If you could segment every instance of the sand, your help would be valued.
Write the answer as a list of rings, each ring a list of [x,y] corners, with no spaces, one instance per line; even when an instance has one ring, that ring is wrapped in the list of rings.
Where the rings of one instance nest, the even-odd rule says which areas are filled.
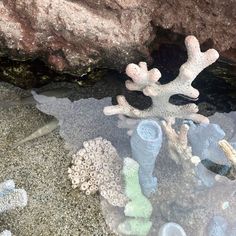
[[[13,143],[22,139],[27,136],[53,118],[42,113],[36,109],[34,105],[23,105],[21,106],[14,106],[7,108],[0,108],[0,182],[9,179],[14,179],[17,188],[23,188],[27,191],[29,199],[28,204],[25,208],[12,210],[0,215],[0,232],[6,229],[10,230],[15,236],[28,236],[32,235],[37,236],[41,235],[45,236],[50,235],[50,236],[69,235],[73,236],[82,235],[112,235],[105,223],[100,208],[100,200],[98,194],[93,196],[87,196],[78,189],[72,189],[70,181],[67,175],[67,170],[70,165],[71,159],[64,147],[64,141],[60,138],[58,129],[47,135],[26,143],[14,149],[12,147]],[[11,87],[1,82],[0,87],[0,94],[1,100],[8,98],[14,99],[15,94],[15,90]]]

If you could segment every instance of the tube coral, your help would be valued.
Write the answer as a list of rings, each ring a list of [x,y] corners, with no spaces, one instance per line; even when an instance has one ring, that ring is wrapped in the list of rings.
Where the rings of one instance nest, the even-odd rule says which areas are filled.
[[[148,196],[156,191],[157,187],[157,178],[152,176],[155,165],[156,159],[161,147],[162,141],[162,132],[161,128],[157,122],[150,120],[144,120],[139,123],[137,127],[133,133],[131,138],[131,142],[132,158],[138,162],[140,166],[139,171],[139,179],[144,195]]]

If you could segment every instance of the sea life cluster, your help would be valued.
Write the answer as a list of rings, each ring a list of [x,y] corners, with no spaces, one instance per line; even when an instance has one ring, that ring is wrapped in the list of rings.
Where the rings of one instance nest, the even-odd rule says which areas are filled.
[[[185,40],[188,56],[188,60],[181,67],[177,78],[165,85],[159,82],[161,75],[157,68],[148,70],[146,62],[140,62],[139,65],[129,64],[126,69],[126,73],[131,79],[126,82],[126,88],[131,91],[140,91],[151,98],[153,104],[145,110],[140,110],[131,106],[123,96],[117,96],[118,105],[111,105],[110,99],[83,99],[73,102],[66,98],[47,97],[33,92],[34,98],[37,102],[37,108],[47,114],[52,115],[56,118],[44,129],[37,131],[37,135],[43,135],[59,126],[61,136],[65,141],[72,157],[72,163],[68,170],[68,175],[74,189],[78,188],[87,195],[99,193],[106,209],[105,218],[111,218],[114,232],[119,235],[133,235],[144,236],[148,235],[171,236],[202,235],[213,236],[235,235],[235,215],[236,203],[235,199],[236,185],[236,146],[234,142],[226,141],[225,133],[219,125],[210,123],[208,118],[199,114],[197,105],[193,103],[185,105],[173,105],[169,100],[172,95],[181,94],[193,100],[198,98],[200,92],[191,85],[198,74],[205,68],[216,61],[219,55],[213,48],[205,52],[201,52],[199,43],[194,36],[188,36]],[[7,182],[0,185],[0,212],[19,206],[25,206],[27,199],[24,190],[16,190],[12,182]],[[115,114],[123,115],[122,120],[128,122],[123,127],[130,130],[131,138],[123,130],[116,127],[118,120]],[[20,141],[16,146],[30,140],[34,135],[27,139]],[[191,223],[187,223],[189,219],[193,219]],[[217,166],[217,171],[211,171]]]

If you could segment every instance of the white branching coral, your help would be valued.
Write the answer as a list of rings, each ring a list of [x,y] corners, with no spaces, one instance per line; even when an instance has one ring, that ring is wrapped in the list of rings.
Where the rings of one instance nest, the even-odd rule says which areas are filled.
[[[193,36],[188,36],[185,40],[188,56],[188,60],[180,67],[179,74],[176,79],[169,83],[161,85],[158,81],[162,75],[159,70],[155,68],[149,71],[148,71],[146,62],[140,62],[139,65],[133,64],[129,64],[126,69],[126,73],[133,81],[126,81],[126,88],[131,91],[142,91],[147,96],[151,97],[152,101],[152,106],[145,110],[140,110],[133,107],[128,103],[124,96],[118,96],[117,99],[118,105],[105,107],[104,112],[105,115],[123,114],[129,117],[137,118],[158,117],[164,118],[166,120],[175,118],[190,119],[200,123],[207,123],[209,122],[208,118],[196,113],[198,112],[198,108],[196,104],[192,103],[185,105],[178,106],[170,103],[169,100],[172,95],[181,94],[194,99],[198,98],[199,94],[199,91],[191,86],[192,82],[201,71],[216,61],[219,56],[218,52],[214,49],[210,49],[205,52],[201,52],[198,40]]]
[[[17,207],[25,207],[27,204],[28,199],[26,191],[23,189],[15,189],[15,184],[13,180],[8,180],[0,184],[0,213],[13,209]]]
[[[109,203],[115,206],[123,207],[127,202],[127,198],[123,192],[122,181],[121,177],[122,175],[122,160],[119,156],[116,150],[108,140],[99,137],[92,140],[87,141],[83,143],[83,148],[73,155],[72,166],[68,169],[69,177],[72,182],[72,187],[74,188],[78,187],[87,194],[93,194],[98,191]]]

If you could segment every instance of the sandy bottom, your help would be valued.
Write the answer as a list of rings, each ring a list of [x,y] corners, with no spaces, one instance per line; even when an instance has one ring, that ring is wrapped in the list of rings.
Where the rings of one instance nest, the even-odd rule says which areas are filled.
[[[70,236],[83,235],[112,235],[106,225],[100,209],[100,200],[98,195],[92,196],[87,196],[79,191],[79,189],[72,189],[70,181],[67,175],[67,170],[70,165],[71,159],[68,155],[68,151],[64,150],[64,143],[57,130],[45,136],[26,143],[14,149],[12,147],[14,142],[21,140],[51,120],[51,117],[41,113],[34,106],[29,105],[25,106],[17,106],[6,108],[0,108],[0,182],[9,179],[14,179],[17,188],[23,188],[27,191],[29,199],[28,204],[25,208],[12,210],[4,213],[0,215],[0,232],[6,229],[10,230],[14,235],[22,236],[39,235],[47,236],[72,235]],[[6,97],[14,95],[14,92],[0,84],[0,96]]]

